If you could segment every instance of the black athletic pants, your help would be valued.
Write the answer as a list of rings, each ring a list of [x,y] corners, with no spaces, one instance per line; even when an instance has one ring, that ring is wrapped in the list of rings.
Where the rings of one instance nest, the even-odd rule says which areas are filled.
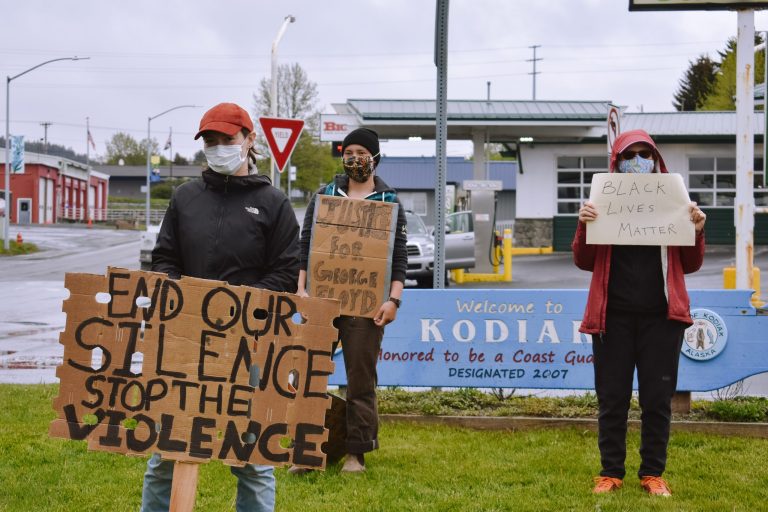
[[[625,477],[626,438],[628,414],[632,392],[634,371],[637,367],[639,399],[641,410],[641,463],[638,476],[661,476],[665,470],[671,418],[671,401],[676,388],[679,358],[685,325],[679,322],[667,319],[665,313],[639,313],[609,310],[606,319],[606,333],[593,336],[595,387],[599,405],[599,431],[598,438],[602,467],[601,476],[620,478]]]

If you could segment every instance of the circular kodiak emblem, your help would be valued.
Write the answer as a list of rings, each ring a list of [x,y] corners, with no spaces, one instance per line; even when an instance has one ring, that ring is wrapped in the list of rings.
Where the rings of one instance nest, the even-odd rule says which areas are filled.
[[[684,355],[696,361],[706,361],[714,358],[724,350],[728,336],[727,328],[722,318],[716,313],[707,309],[696,309],[690,312],[694,324],[687,328],[684,334],[684,340],[682,351]]]

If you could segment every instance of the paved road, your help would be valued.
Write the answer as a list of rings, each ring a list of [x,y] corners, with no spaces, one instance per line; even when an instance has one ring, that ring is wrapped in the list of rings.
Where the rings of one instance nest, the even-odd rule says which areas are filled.
[[[461,285],[465,287],[484,288],[543,288],[547,289],[570,288],[588,288],[592,273],[579,270],[575,267],[570,253],[557,253],[549,255],[529,256],[514,256],[512,269],[513,283],[482,283]],[[734,248],[729,246],[714,246],[707,248],[703,266],[698,272],[685,276],[688,289],[718,289],[723,287],[723,268],[735,265]],[[762,297],[768,297],[768,247],[758,247],[755,253],[755,265],[763,270]]]
[[[61,310],[61,303],[69,295],[63,285],[65,272],[78,272],[104,274],[108,266],[138,269],[139,231],[58,226],[12,226],[12,234],[21,233],[25,241],[36,243],[41,250],[34,254],[0,258],[0,382],[21,382],[30,383],[55,381],[54,368],[61,360],[62,348],[58,343],[58,335],[64,328],[66,317]]]
[[[138,269],[139,232],[77,227],[35,227],[21,229],[24,239],[36,243],[42,249],[38,254],[0,258],[0,382],[34,383],[56,381],[54,370],[61,360],[62,349],[58,342],[58,334],[63,330],[66,318],[60,307],[68,293],[63,285],[65,272],[81,272],[103,274],[109,266]],[[452,285],[469,288],[587,288],[591,274],[574,268],[570,254],[548,255],[515,257],[513,261],[513,282]],[[710,247],[703,268],[686,278],[689,289],[714,289],[722,287],[722,268],[734,263],[733,247]],[[762,247],[756,251],[755,264],[764,270],[763,297],[768,297],[768,248]],[[748,380],[750,394],[768,395],[768,373]],[[20,230],[12,226],[13,235]],[[296,216],[303,219],[303,210]]]

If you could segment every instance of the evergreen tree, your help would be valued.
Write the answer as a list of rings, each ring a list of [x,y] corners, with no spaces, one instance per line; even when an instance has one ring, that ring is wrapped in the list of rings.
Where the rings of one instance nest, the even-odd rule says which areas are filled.
[[[736,80],[736,38],[730,38],[724,51],[719,51],[720,60],[712,89],[705,99],[700,110],[716,111],[735,110]],[[758,84],[764,82],[765,70],[765,50],[755,53],[754,83]],[[762,42],[761,34],[755,33],[755,45]]]
[[[699,110],[703,105],[706,98],[712,91],[717,71],[717,63],[711,59],[706,55],[701,55],[694,61],[689,61],[689,67],[684,76],[680,81],[678,90],[674,95],[673,106],[679,111],[692,111]]]

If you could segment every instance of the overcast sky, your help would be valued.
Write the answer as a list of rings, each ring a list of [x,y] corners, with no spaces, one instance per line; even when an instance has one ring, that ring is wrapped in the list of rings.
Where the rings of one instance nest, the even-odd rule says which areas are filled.
[[[152,121],[152,135],[163,146],[172,126],[174,151],[189,157],[202,146],[192,139],[204,110],[221,101],[233,101],[253,111],[253,94],[262,78],[270,76],[270,46],[286,14],[298,18],[288,29],[279,47],[279,63],[299,63],[318,86],[320,110],[331,113],[330,104],[353,98],[403,98],[432,99],[435,95],[435,70],[433,59],[435,0],[231,0],[227,2],[191,0],[69,1],[25,0],[4,3],[0,36],[0,74],[13,76],[47,59],[77,55],[91,60],[53,63],[11,82],[11,133],[35,140],[43,139],[42,122],[50,122],[47,140],[86,152],[85,117],[89,117],[98,155],[105,155],[106,141],[119,130],[140,139],[146,136],[147,118],[179,104],[196,104],[202,108],[177,110]],[[736,12],[629,12],[627,0],[453,0],[450,7],[448,99],[485,99],[487,81],[491,81],[491,99],[531,99],[531,45],[542,45],[538,50],[537,100],[608,100],[634,111],[670,111],[673,93],[690,60],[705,52],[713,57],[736,32]],[[434,142],[415,143],[404,141],[385,144],[384,153],[391,155],[434,154]],[[756,30],[768,30],[768,15],[758,11],[755,17]],[[449,155],[470,154],[470,144],[451,144]]]

